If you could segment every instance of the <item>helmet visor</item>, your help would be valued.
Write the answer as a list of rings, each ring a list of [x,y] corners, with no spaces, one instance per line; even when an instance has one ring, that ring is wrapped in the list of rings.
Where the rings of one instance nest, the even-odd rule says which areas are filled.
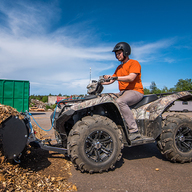
[[[123,47],[120,45],[117,46],[116,45],[112,51],[113,52],[120,51],[118,50],[123,50]]]

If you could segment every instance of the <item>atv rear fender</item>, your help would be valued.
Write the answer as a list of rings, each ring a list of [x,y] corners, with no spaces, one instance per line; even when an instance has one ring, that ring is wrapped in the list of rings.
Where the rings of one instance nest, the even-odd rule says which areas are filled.
[[[179,100],[187,101],[192,99],[192,95],[190,92],[186,91],[182,92],[179,92],[163,97],[156,100],[152,102],[142,106],[136,109],[132,109],[132,111],[134,115],[135,119],[140,120],[146,119],[154,121],[152,120],[154,120],[159,116],[163,114],[167,109],[171,107],[174,102],[174,101]]]
[[[141,134],[148,137],[156,139],[161,133],[162,131],[162,114],[169,109],[176,100],[184,100],[184,101],[192,99],[192,94],[186,91],[182,92],[175,93],[164,97],[162,97],[154,101],[135,109],[132,109],[132,111],[136,120]]]

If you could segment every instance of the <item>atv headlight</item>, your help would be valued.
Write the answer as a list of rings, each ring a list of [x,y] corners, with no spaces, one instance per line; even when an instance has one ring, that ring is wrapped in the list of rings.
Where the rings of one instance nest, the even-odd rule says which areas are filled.
[[[103,89],[103,86],[99,83],[97,81],[93,80],[92,83],[90,83],[87,87],[88,90],[87,91],[88,94],[95,95],[101,93]]]
[[[95,94],[97,87],[98,84],[97,81],[93,80],[92,83],[90,83],[87,87],[88,90],[87,91],[88,94]]]

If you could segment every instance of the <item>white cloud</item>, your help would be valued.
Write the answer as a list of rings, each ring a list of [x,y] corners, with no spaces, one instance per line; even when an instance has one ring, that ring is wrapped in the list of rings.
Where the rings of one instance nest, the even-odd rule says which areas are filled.
[[[133,52],[132,54],[135,59],[140,61],[144,63],[153,61],[158,60],[161,58],[166,57],[162,54],[162,50],[164,50],[168,48],[173,45],[176,41],[176,39],[174,38],[170,39],[162,40],[156,42],[148,43],[137,43],[133,44],[132,49],[133,47]],[[165,60],[167,59],[165,58],[164,58]]]
[[[148,83],[150,82],[144,82],[142,83],[144,88],[146,87],[150,87],[151,83],[152,82]]]
[[[175,59],[170,58],[166,58],[163,60],[167,63],[171,63],[175,62]]]
[[[10,28],[0,32],[0,58],[2,67],[0,73],[1,78],[11,79],[30,80],[31,84],[32,94],[43,94],[43,91],[50,89],[49,94],[53,90],[56,95],[59,91],[66,95],[66,92],[76,93],[83,92],[89,79],[89,69],[91,65],[94,71],[96,67],[101,69],[96,71],[97,75],[100,71],[105,70],[111,67],[101,62],[111,60],[114,58],[109,54],[109,47],[91,47],[81,46],[81,41],[84,41],[84,36],[82,39],[69,36],[64,33],[65,28],[61,29],[50,34],[46,34],[46,30],[47,22],[49,22],[49,18],[45,17],[45,12],[41,15],[36,7],[32,7],[24,5],[22,8],[21,4],[17,10],[17,6],[13,9],[6,8],[1,6],[1,11],[7,14],[7,23]],[[51,14],[51,10],[47,11]],[[38,93],[34,93],[36,89]],[[78,88],[74,89],[76,85]],[[66,85],[63,88],[62,85]]]
[[[86,87],[89,82],[89,75],[90,66],[92,69],[92,73],[96,80],[101,75],[114,71],[116,67],[113,61],[116,62],[114,56],[111,52],[112,47],[107,44],[97,42],[94,47],[89,45],[90,39],[90,31],[83,31],[77,32],[77,28],[79,31],[80,23],[72,26],[65,26],[57,30],[50,33],[49,30],[51,24],[50,23],[53,19],[57,20],[59,18],[58,13],[58,9],[52,5],[50,6],[39,4],[35,6],[25,4],[21,2],[10,7],[2,4],[0,6],[0,10],[6,17],[5,21],[6,25],[0,24],[0,64],[1,62],[0,78],[12,79],[29,80],[31,83],[31,94],[60,94],[81,94],[86,93]],[[163,49],[173,44],[175,40],[164,40],[158,42],[142,44],[133,44],[133,57],[141,62],[147,62],[154,59],[154,54]],[[109,86],[105,86],[105,92],[117,92],[117,83]],[[169,57],[169,62],[172,60]]]

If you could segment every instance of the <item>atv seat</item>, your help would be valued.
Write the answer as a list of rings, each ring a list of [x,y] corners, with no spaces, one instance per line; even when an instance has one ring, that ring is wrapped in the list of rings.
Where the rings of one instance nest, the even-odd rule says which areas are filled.
[[[135,109],[140,107],[146,104],[156,100],[158,99],[157,95],[153,94],[155,95],[146,95],[142,98],[143,99],[134,105],[130,106],[131,109]]]

